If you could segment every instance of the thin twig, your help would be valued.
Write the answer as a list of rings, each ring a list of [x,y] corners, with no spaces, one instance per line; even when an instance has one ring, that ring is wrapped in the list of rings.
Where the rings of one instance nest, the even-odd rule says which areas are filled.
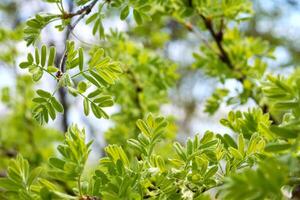
[[[68,13],[64,13],[60,16],[64,19],[69,19],[74,17],[75,16],[82,15],[80,16],[85,15],[86,15],[90,13],[92,9],[98,1],[99,0],[94,0],[94,1],[75,12]]]
[[[210,33],[217,45],[220,52],[219,56],[220,60],[221,60],[232,70],[234,70],[234,67],[230,59],[228,54],[225,50],[222,43],[223,39],[223,24],[221,27],[222,29],[217,32],[214,29],[212,21],[210,18],[206,18],[205,16],[200,14],[200,16],[203,20],[206,27]]]
[[[71,18],[75,16],[80,15],[80,17],[75,21],[73,25],[68,25],[67,30],[67,37],[68,39],[69,35],[80,21],[87,15],[91,12],[92,9],[96,4],[99,0],[95,0],[90,3],[90,4],[86,6],[74,13],[67,13],[62,16],[63,19],[66,19]],[[67,55],[66,46],[65,44],[65,49],[61,59],[60,65],[59,70],[60,68],[60,73],[64,73],[65,71],[65,64],[67,59]]]
[[[204,38],[203,36],[199,30],[195,28],[192,24],[188,22],[189,23],[185,23],[184,25],[189,31],[194,33],[207,47],[213,51],[214,51],[214,50],[207,40],[206,40],[205,36]]]
[[[221,22],[220,29],[217,33],[214,29],[214,27],[211,19],[204,16],[205,15],[200,14],[200,16],[202,19],[206,27],[210,33],[212,37],[216,43],[220,52],[219,57],[221,61],[227,65],[229,69],[233,71],[237,71],[234,66],[228,54],[223,46],[223,38],[224,32],[223,34],[224,24],[224,19],[221,19]],[[260,105],[260,100],[255,97],[253,93],[251,93],[250,97],[254,100],[257,105],[260,106],[263,112],[264,113],[268,113],[269,115],[269,117],[273,124],[278,124],[278,122],[269,112],[269,106],[266,104]],[[236,79],[241,83],[242,83],[246,80],[246,76],[243,75],[239,78]]]

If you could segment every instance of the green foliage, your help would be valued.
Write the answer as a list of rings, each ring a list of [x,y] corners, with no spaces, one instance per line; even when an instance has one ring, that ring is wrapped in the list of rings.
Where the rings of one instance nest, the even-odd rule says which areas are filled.
[[[8,64],[14,64],[15,62],[15,56],[19,55],[18,54],[18,51],[14,43],[22,40],[23,34],[23,30],[21,26],[18,26],[13,29],[2,27],[0,27],[0,44],[1,48],[0,55],[0,61],[1,61]]]
[[[64,109],[62,105],[53,95],[46,91],[42,90],[37,90],[38,97],[34,98],[33,99],[32,101],[37,103],[37,104],[33,109],[34,117],[40,124],[44,124],[42,123],[46,122],[46,124],[49,120],[49,116],[53,121],[56,117],[56,112],[60,112],[60,113],[64,111]]]
[[[206,45],[202,45],[200,48],[200,53],[195,53],[194,56],[196,60],[193,67],[203,69],[207,75],[218,78],[223,83],[229,79],[235,79],[241,83],[244,89],[236,96],[229,97],[226,104],[243,104],[247,102],[249,97],[256,99],[254,87],[257,84],[255,80],[260,78],[264,75],[267,64],[260,58],[264,57],[267,58],[271,56],[271,51],[267,43],[260,40],[259,38],[245,37],[236,28],[231,30],[227,30],[222,37],[222,40],[227,47],[221,47],[227,53],[220,53],[219,39],[215,38],[218,42],[214,41]],[[220,95],[220,91],[215,91]],[[223,96],[222,94],[219,99]]]
[[[16,159],[11,161],[9,165],[6,178],[1,178],[0,181],[0,188],[4,189],[7,194],[7,197],[15,199],[21,198],[25,200],[29,200],[34,199],[36,198],[33,186],[34,182],[36,182],[37,178],[41,173],[42,172],[41,168],[37,168],[31,171],[30,170],[28,161],[23,158],[22,156],[18,155]]]
[[[98,12],[93,14],[94,15],[92,15],[86,20],[86,24],[89,24],[93,22],[94,23],[93,25],[93,29],[92,31],[93,35],[97,34],[97,32],[100,38],[101,39],[105,37],[105,34],[103,25],[102,20],[104,19],[104,15],[102,13],[102,9],[104,4],[101,4],[98,8]]]
[[[205,16],[209,16],[213,18],[213,19],[217,19],[221,17],[223,17],[229,20],[240,20],[239,13],[244,13],[242,14],[248,13],[248,14],[252,12],[251,4],[249,1],[243,0],[226,0],[221,2],[221,3],[217,1],[212,1],[207,0],[203,1],[195,2],[193,6],[195,6],[197,11]]]
[[[157,142],[161,139],[162,135],[162,133],[167,125],[167,122],[162,118],[156,118],[154,119],[152,115],[149,115],[146,121],[140,120],[137,121],[137,126],[141,132],[138,137],[137,139],[129,139],[128,142],[132,148],[137,148],[139,152],[143,155],[147,157],[151,156],[154,147]]]
[[[27,47],[28,46],[35,43],[38,40],[41,30],[50,23],[55,20],[58,19],[59,16],[52,14],[37,14],[36,16],[30,19],[26,22],[26,26],[24,30],[24,39],[27,43]]]
[[[82,174],[89,154],[91,150],[90,146],[92,142],[86,144],[85,141],[86,138],[84,130],[80,130],[76,125],[72,125],[74,126],[69,127],[68,131],[65,135],[65,140],[63,144],[58,146],[57,148],[60,154],[60,157],[51,157],[49,160],[49,164],[51,167],[49,174],[52,178],[63,180],[79,181]]]
[[[109,55],[124,64],[123,70],[124,74],[116,84],[109,88],[116,96],[115,102],[121,106],[120,112],[112,116],[112,119],[116,122],[116,126],[110,129],[106,134],[106,138],[109,143],[116,144],[125,144],[127,139],[134,138],[138,135],[138,131],[135,125],[135,121],[146,116],[147,112],[158,113],[160,108],[161,104],[167,102],[168,92],[168,88],[173,86],[178,77],[176,72],[177,66],[171,62],[163,59],[152,50],[142,46],[142,44],[128,40],[126,40],[127,35],[118,35],[114,32],[110,39],[114,47],[106,49]],[[174,130],[170,130],[168,135],[174,134]],[[118,134],[122,131],[122,135]],[[117,53],[122,51],[122,54]]]
[[[33,113],[30,110],[34,103],[32,99],[35,93],[33,89],[33,82],[30,76],[18,76],[16,80],[16,86],[12,88],[8,88],[6,87],[1,90],[1,96],[6,108],[10,110],[10,112],[0,119],[1,126],[0,129],[0,146],[1,160],[0,165],[1,171],[6,168],[10,159],[20,152],[28,159],[32,167],[40,165],[47,160],[49,156],[53,154],[53,143],[61,141],[62,137],[61,132],[52,128],[40,126],[33,117]]]
[[[229,91],[226,89],[216,89],[210,98],[207,99],[204,112],[206,112],[210,114],[214,114],[218,109],[220,105],[223,100],[223,98],[227,96]]]
[[[248,112],[243,112],[239,111],[233,112],[234,111],[229,112],[228,117],[227,119],[223,119],[220,121],[223,125],[228,127],[237,133],[243,134],[245,138],[249,138],[256,132],[268,138],[272,137],[268,129],[271,125],[271,121],[269,120],[269,116],[268,114],[264,114],[261,109],[253,108],[254,109],[249,109]]]
[[[296,77],[296,79],[292,76],[288,79],[284,78],[280,76],[275,77],[270,75],[267,81],[263,83],[262,88],[262,90],[265,96],[272,102],[272,106],[274,110],[279,111],[287,111],[287,110],[291,111],[293,115],[297,116],[299,112],[299,107],[298,103],[299,95],[299,86],[300,82]]]
[[[38,90],[36,94],[40,95],[32,100],[36,103],[36,105],[33,110],[35,119],[41,124],[48,122],[50,117],[53,121],[56,117],[56,112],[63,112],[63,108],[61,104],[54,96],[57,91],[60,87],[67,87],[70,94],[74,96],[79,95],[83,97],[83,105],[86,115],[88,115],[90,108],[95,116],[98,118],[108,118],[108,116],[102,107],[108,107],[113,105],[113,101],[111,95],[103,95],[102,92],[104,88],[114,84],[118,77],[122,72],[119,62],[113,61],[110,57],[104,56],[104,49],[99,48],[93,53],[88,63],[88,67],[85,67],[84,57],[82,48],[75,49],[75,43],[69,40],[66,45],[66,49],[64,58],[65,60],[65,66],[63,67],[54,66],[54,62],[56,54],[55,48],[51,47],[49,51],[44,44],[40,51],[35,47],[35,57],[30,52],[27,57],[27,61],[20,63],[20,68],[28,68],[34,81],[39,81],[42,77],[44,72],[46,72],[54,78],[58,83],[57,87],[52,94],[43,90]],[[74,88],[74,82],[75,78],[85,78],[86,80],[78,83],[77,88]],[[98,89],[91,92],[86,90],[92,85]],[[70,71],[77,70],[77,73],[67,73]],[[87,96],[84,94],[90,92]],[[47,57],[47,52],[48,50],[49,54]],[[66,71],[63,74],[62,71]]]
[[[253,199],[257,200],[262,199],[282,199],[283,197],[281,190],[282,186],[286,184],[287,182],[286,176],[284,174],[288,173],[287,168],[284,164],[278,161],[270,159],[265,160],[267,161],[260,162],[258,168],[255,170],[251,170],[247,169],[240,173],[234,174],[227,179],[226,178],[223,187],[222,185],[221,194],[221,198],[224,199],[236,200],[241,199]]]
[[[49,54],[47,57],[47,46],[43,45],[39,53],[38,48],[35,48],[35,56],[33,56],[30,52],[27,56],[27,61],[20,63],[20,68],[24,69],[28,68],[29,71],[32,75],[32,77],[34,81],[38,81],[42,78],[44,71],[48,73],[55,78],[57,78],[53,74],[53,73],[58,71],[58,69],[54,66],[54,62],[56,54],[56,52],[55,47],[51,47],[49,50]]]
[[[77,0],[67,6],[75,8],[71,11],[66,11],[63,0],[44,0],[56,9],[53,13],[37,14],[26,22],[24,29],[24,38],[28,45],[37,45],[39,36],[45,27],[53,22],[58,22],[54,27],[59,31],[65,31],[80,42],[65,39],[65,51],[56,53],[56,47],[34,47],[34,53],[28,53],[25,61],[20,63],[20,68],[28,70],[34,82],[41,82],[45,71],[55,83],[55,90],[39,89],[33,90],[34,85],[28,76],[17,76],[17,88],[4,87],[1,91],[1,102],[11,111],[0,119],[0,142],[1,168],[8,166],[5,177],[0,178],[0,199],[92,199],[96,200],[127,199],[172,199],[176,200],[207,199],[283,199],[294,194],[287,194],[286,187],[296,192],[299,185],[299,116],[300,111],[299,70],[295,70],[289,77],[265,75],[267,71],[267,58],[272,58],[272,50],[266,42],[259,38],[247,36],[240,30],[240,22],[247,19],[252,12],[251,3],[246,0],[203,1],[183,0],[134,0],[117,0],[111,1]],[[258,106],[247,111],[231,111],[226,119],[221,119],[221,124],[230,129],[233,134],[215,133],[206,130],[204,134],[198,134],[184,142],[177,141],[175,136],[177,129],[174,123],[178,116],[158,117],[162,105],[168,103],[170,89],[180,83],[178,79],[182,71],[193,73],[197,70],[202,70],[206,75],[218,79],[223,84],[229,80],[235,80],[240,88],[237,95],[230,97],[230,88],[220,86],[206,102],[205,111],[213,115],[225,100],[227,105],[244,104],[251,98]],[[119,109],[111,118],[113,125],[105,134],[107,145],[103,150],[106,155],[96,164],[88,163],[89,155],[92,150],[92,142],[87,142],[85,131],[72,124],[64,135],[64,141],[57,145],[58,154],[53,153],[53,146],[60,139],[52,129],[41,126],[57,118],[57,114],[67,110],[70,96],[82,98],[83,114],[89,117],[91,113],[97,118],[109,119],[105,108],[113,106],[115,102]],[[201,40],[199,51],[194,52],[194,59],[190,67],[178,70],[178,64],[166,58],[164,45],[170,42],[190,38],[190,31]],[[73,31],[81,20],[86,17],[86,25],[92,24],[91,31],[93,35],[99,34],[100,41],[83,48],[81,39]],[[106,32],[103,21],[115,15],[128,24],[127,34],[113,30]],[[0,45],[19,41],[22,35],[19,30],[14,31],[0,28]],[[13,55],[16,48],[7,47],[9,55],[0,56],[1,61],[12,64],[18,59]],[[63,92],[66,99],[60,102],[57,97],[58,90],[61,98]],[[138,26],[131,26],[130,19],[134,20]],[[199,32],[207,32],[209,37]],[[14,158],[8,163],[10,156]]]

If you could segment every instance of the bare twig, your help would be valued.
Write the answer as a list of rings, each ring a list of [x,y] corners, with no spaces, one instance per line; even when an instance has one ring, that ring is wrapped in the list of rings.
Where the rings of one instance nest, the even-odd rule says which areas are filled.
[[[62,19],[69,19],[79,15],[84,16],[90,13],[92,9],[98,1],[99,0],[95,0],[93,1],[89,4],[85,6],[77,11],[76,12],[64,13],[61,15]]]

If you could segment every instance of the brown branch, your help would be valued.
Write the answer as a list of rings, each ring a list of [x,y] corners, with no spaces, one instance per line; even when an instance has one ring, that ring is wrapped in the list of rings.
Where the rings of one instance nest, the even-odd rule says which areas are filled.
[[[234,70],[234,67],[230,59],[228,54],[225,50],[222,43],[223,39],[223,25],[222,25],[224,22],[221,23],[221,28],[217,33],[214,29],[213,24],[211,19],[204,16],[200,14],[200,16],[203,20],[206,27],[210,33],[217,45],[220,52],[219,56],[220,60],[224,62],[230,68],[228,69]]]
[[[67,27],[64,41],[66,42],[69,38],[72,31],[75,27],[84,17],[90,13],[92,9],[96,4],[99,0],[93,0],[91,3],[79,10],[73,13],[73,11],[74,5],[72,1],[70,1],[69,6],[69,13],[65,13],[60,17],[63,19],[71,19],[75,16],[79,16],[77,20],[75,21],[73,25],[69,24]],[[59,92],[59,98],[64,108],[64,112],[62,122],[62,127],[64,132],[66,132],[68,128],[68,112],[69,108],[67,100],[67,93],[65,88],[60,88],[58,92]],[[57,76],[59,82],[59,80],[65,72],[66,71],[65,67],[68,55],[66,44],[65,45],[65,49],[62,55],[57,57],[61,57],[60,61],[56,59],[56,66],[58,66],[59,70],[56,75]]]
[[[63,15],[62,18],[66,19],[71,18],[75,16],[80,15],[80,17],[75,21],[73,25],[68,25],[66,35],[66,39],[65,41],[69,38],[70,34],[76,26],[84,17],[90,13],[92,9],[96,4],[99,0],[93,0],[90,4],[86,6],[74,13],[71,12]],[[65,72],[65,66],[67,58],[67,54],[66,47],[65,45],[65,50],[62,56],[59,69],[60,69],[59,73],[62,74]],[[67,18],[64,18],[65,17]]]
[[[221,61],[227,65],[230,70],[235,71],[237,71],[236,70],[228,54],[224,48],[223,45],[223,38],[224,32],[223,34],[224,25],[224,21],[222,18],[221,21],[220,30],[217,32],[215,31],[212,20],[210,18],[203,16],[205,15],[200,14],[200,16],[202,19],[204,23],[206,28],[207,28],[215,42],[220,52],[220,54],[218,55]],[[269,117],[273,124],[278,124],[278,122],[269,112],[269,106],[266,104],[260,105],[260,100],[258,99],[251,93],[250,97],[254,100],[257,105],[260,106],[263,112],[264,113],[268,113],[269,115]],[[243,75],[239,78],[236,79],[241,83],[245,82],[246,76]],[[193,30],[193,28],[190,28],[190,30]]]
[[[94,1],[75,12],[63,13],[61,16],[62,19],[69,19],[79,15],[86,15],[90,13],[92,9],[98,1],[99,0],[94,0]]]

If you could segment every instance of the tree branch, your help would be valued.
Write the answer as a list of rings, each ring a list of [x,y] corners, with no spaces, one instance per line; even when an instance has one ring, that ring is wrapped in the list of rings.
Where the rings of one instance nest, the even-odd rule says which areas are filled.
[[[98,1],[99,0],[94,0],[94,1],[75,12],[63,13],[61,16],[62,19],[69,19],[74,17],[75,16],[82,15],[86,15],[90,13],[92,9]]]
[[[93,0],[91,3],[74,13],[73,14],[71,10],[70,13],[63,14],[62,17],[64,19],[68,19],[73,17],[76,16],[80,15],[80,17],[75,21],[73,25],[68,25],[66,33],[66,37],[65,41],[69,38],[70,34],[76,26],[84,17],[90,13],[92,9],[96,4],[99,0]],[[60,70],[58,74],[63,74],[65,71],[65,64],[67,59],[67,55],[66,46],[65,44],[65,50],[61,58],[60,66],[59,68]]]
[[[218,56],[223,63],[227,65],[230,70],[235,71],[237,71],[236,70],[228,54],[223,46],[223,38],[224,32],[223,34],[224,25],[224,21],[225,20],[221,19],[220,31],[216,32],[213,26],[212,19],[208,18],[201,14],[199,14],[204,23],[206,28],[207,28],[211,35],[214,41],[215,41],[220,52]],[[251,93],[250,97],[254,100],[257,105],[261,107],[263,113],[268,113],[269,117],[273,124],[278,124],[278,121],[269,112],[269,106],[266,104],[260,105],[260,100],[258,99]],[[246,78],[243,74],[242,77],[236,79],[241,83],[244,82]],[[192,27],[187,29],[191,31],[194,29],[192,25],[189,26]]]
[[[206,27],[210,33],[217,45],[220,52],[219,56],[220,60],[224,62],[231,70],[234,70],[234,67],[230,59],[228,54],[225,50],[222,43],[223,39],[223,25],[222,25],[220,30],[217,33],[214,29],[213,24],[210,18],[206,18],[206,17],[200,14],[200,16],[203,20]],[[224,22],[220,23],[223,24]]]
[[[96,4],[99,0],[93,0],[91,3],[79,10],[73,13],[74,5],[72,1],[70,1],[69,6],[69,13],[64,13],[61,17],[64,19],[71,19],[75,16],[76,16],[80,15],[78,19],[75,21],[73,25],[69,24],[67,27],[64,41],[66,42],[69,38],[72,31],[79,22],[81,20],[88,14],[90,13],[92,9]],[[64,108],[64,112],[62,122],[62,127],[64,132],[66,132],[68,128],[68,113],[69,107],[68,109],[67,94],[65,88],[60,88],[59,91],[59,95],[60,101],[62,104]],[[66,45],[65,43],[65,48],[63,54],[59,57],[61,57],[60,61],[56,59],[56,63],[58,67],[59,65],[59,70],[56,75],[58,81],[65,72],[65,67],[68,55],[67,48],[66,50]]]

